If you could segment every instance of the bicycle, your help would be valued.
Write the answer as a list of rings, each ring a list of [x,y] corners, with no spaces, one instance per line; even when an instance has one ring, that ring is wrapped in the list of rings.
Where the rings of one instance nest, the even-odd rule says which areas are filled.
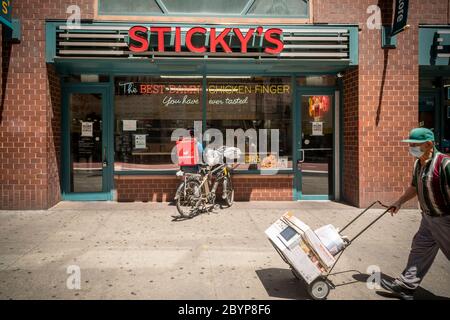
[[[234,201],[234,190],[232,182],[232,170],[238,166],[233,166],[227,163],[216,164],[218,157],[223,161],[224,155],[227,152],[225,146],[212,152],[216,152],[215,157],[215,161],[210,161],[210,164],[204,165],[200,165],[199,173],[191,173],[181,171],[177,172],[177,176],[182,176],[183,180],[178,187],[175,196],[176,205],[178,213],[184,218],[192,218],[200,213],[212,210],[216,205],[216,193],[220,183],[222,183],[222,197],[227,207],[231,207]]]

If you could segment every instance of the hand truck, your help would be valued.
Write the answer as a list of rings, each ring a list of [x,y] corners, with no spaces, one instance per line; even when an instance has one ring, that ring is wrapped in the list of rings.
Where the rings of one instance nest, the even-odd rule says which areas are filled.
[[[379,201],[373,203],[362,212],[339,231],[338,231],[340,236],[344,243],[343,249],[337,254],[338,256],[328,272],[324,273],[320,276],[313,280],[308,286],[307,290],[309,295],[315,300],[322,300],[326,299],[331,289],[335,289],[336,287],[330,279],[328,278],[344,252],[346,248],[352,244],[355,240],[393,208],[393,206],[389,207],[383,204]],[[350,240],[346,237],[340,234],[345,230],[363,215],[376,204],[379,204],[383,207],[387,209],[364,228],[355,236]],[[302,277],[295,269],[284,255],[270,239],[269,240],[272,244],[283,260],[289,265],[292,272],[297,279],[304,280]]]

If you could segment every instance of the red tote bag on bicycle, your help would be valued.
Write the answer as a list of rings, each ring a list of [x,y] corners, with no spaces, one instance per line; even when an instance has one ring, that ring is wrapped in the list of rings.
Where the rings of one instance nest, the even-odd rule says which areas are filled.
[[[195,139],[186,138],[176,143],[177,147],[178,165],[181,166],[193,166],[198,164],[199,155],[198,152],[197,143]]]

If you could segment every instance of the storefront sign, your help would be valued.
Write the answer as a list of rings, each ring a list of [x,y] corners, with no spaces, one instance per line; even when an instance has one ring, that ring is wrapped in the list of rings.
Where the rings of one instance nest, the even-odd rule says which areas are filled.
[[[323,136],[323,122],[313,122],[312,125],[312,136]]]
[[[137,129],[137,120],[123,120],[123,131],[136,131]]]
[[[146,149],[146,135],[144,134],[140,135],[135,135],[135,149]]]
[[[407,24],[408,12],[409,0],[396,0],[395,3],[395,10],[394,21],[392,29],[391,36],[393,36],[403,31],[410,26]]]
[[[244,157],[244,163],[247,164],[259,164],[261,160],[259,154],[255,153],[246,153]]]
[[[267,85],[238,85],[240,84],[234,85],[220,85],[210,84],[207,89],[208,93],[213,94],[274,94],[290,94],[290,85],[279,85],[275,84]]]
[[[186,95],[184,95],[184,96],[180,98],[176,98],[171,96],[165,96],[163,99],[162,103],[164,106],[179,105],[198,105],[199,103],[199,99],[197,98],[190,98]]]
[[[126,82],[122,83],[119,83],[119,90],[118,94],[123,95],[141,95],[164,94],[172,94],[199,95],[202,91],[202,86],[194,84],[165,84],[151,83],[149,84],[145,83]],[[274,95],[279,94],[290,94],[290,85],[275,84],[265,85],[260,85],[238,84],[234,85],[224,84],[211,84],[207,86],[207,92],[212,95],[227,94],[238,94],[242,95],[255,94],[270,94]]]
[[[81,135],[83,137],[93,137],[93,122],[82,122]]]
[[[156,44],[157,52],[164,52],[170,46],[169,52],[182,52],[182,46],[186,47],[189,52],[198,53],[215,53],[220,46],[225,53],[232,53],[233,51],[229,45],[229,41],[224,38],[233,34],[239,42],[239,52],[247,54],[248,46],[255,35],[263,38],[265,40],[260,42],[263,50],[267,54],[271,54],[275,55],[282,52],[284,45],[281,39],[282,30],[277,28],[271,28],[264,30],[264,27],[249,28],[246,33],[237,28],[225,28],[220,32],[214,27],[209,28],[199,27],[194,27],[188,30],[183,38],[182,35],[182,27],[156,27],[134,26],[129,29],[128,35],[129,37],[128,43],[129,49],[133,52],[139,53],[154,50],[149,48]],[[173,46],[165,42],[164,35],[174,33],[174,41]],[[150,34],[157,34],[156,43],[152,44],[150,38]],[[203,41],[199,43],[198,35],[203,36]],[[193,41],[194,36],[197,38]]]
[[[4,25],[10,28],[12,28],[11,21],[11,0],[1,0],[0,22]]]
[[[249,98],[248,96],[244,98],[234,98],[216,99],[212,99],[208,100],[209,105],[244,105],[249,103]]]

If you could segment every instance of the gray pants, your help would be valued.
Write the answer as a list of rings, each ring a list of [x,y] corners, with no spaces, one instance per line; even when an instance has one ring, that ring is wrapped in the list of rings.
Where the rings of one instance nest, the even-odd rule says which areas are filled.
[[[409,289],[416,289],[430,268],[440,248],[449,261],[450,259],[450,216],[436,217],[431,217],[423,213],[420,227],[413,239],[411,249],[408,260],[407,267],[396,281],[399,285]]]

